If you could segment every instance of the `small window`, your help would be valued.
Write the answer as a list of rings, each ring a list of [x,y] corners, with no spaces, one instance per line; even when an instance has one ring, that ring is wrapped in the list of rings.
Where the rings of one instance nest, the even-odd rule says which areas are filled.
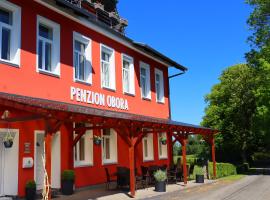
[[[14,64],[19,65],[20,59],[20,45],[21,29],[20,31],[21,25],[21,9],[17,6],[11,3],[5,1],[1,1],[0,4],[0,60],[10,63]]]
[[[105,46],[106,45],[101,45],[101,84],[103,88],[106,88],[115,90],[115,71],[114,54],[114,50],[110,48]]]
[[[83,82],[91,84],[92,82],[92,72],[91,53],[91,40],[88,38],[78,33],[74,32],[73,36],[74,44],[74,58],[73,56],[74,64],[74,71],[75,71],[74,75],[75,81]]]
[[[122,70],[123,88],[123,92],[129,94],[133,94],[134,96],[135,92],[134,75],[134,67],[133,58],[130,57],[126,55],[123,55],[122,58]]]
[[[166,159],[168,158],[167,151],[167,142],[166,144],[162,144],[162,140],[160,139],[165,138],[167,139],[167,137],[166,133],[159,133],[158,136],[158,143],[159,155],[159,159]]]
[[[143,160],[146,161],[150,161],[154,160],[153,141],[153,134],[151,133],[147,134],[143,139]]]
[[[117,135],[115,131],[112,130],[114,129],[103,129],[102,134],[103,139],[102,150],[102,156],[103,164],[109,164],[116,163],[117,161]]]
[[[157,102],[161,102],[164,103],[164,88],[163,73],[161,70],[155,69],[155,82],[156,96],[156,100]]]
[[[38,16],[38,28],[37,51],[37,55],[38,71],[52,73],[58,75],[60,75],[60,26],[57,24],[49,20],[42,17]]]
[[[140,80],[141,94],[142,98],[149,99],[151,99],[151,91],[150,87],[151,89],[150,80],[150,66],[148,64],[141,62],[140,63]]]
[[[93,135],[91,130],[87,131],[86,132],[80,139],[76,144],[74,147],[74,166],[77,167],[89,166],[93,165]],[[74,131],[74,138],[76,138],[77,134],[76,135]],[[74,122],[74,126],[75,128],[75,124]]]

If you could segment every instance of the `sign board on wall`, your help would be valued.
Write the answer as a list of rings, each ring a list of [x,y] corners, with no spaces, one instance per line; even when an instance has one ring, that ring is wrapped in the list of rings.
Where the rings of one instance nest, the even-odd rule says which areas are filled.
[[[104,94],[83,89],[74,87],[71,86],[70,91],[70,96],[71,100],[88,104],[97,105],[112,108],[116,108],[122,110],[129,110],[128,102],[127,99],[122,98]]]

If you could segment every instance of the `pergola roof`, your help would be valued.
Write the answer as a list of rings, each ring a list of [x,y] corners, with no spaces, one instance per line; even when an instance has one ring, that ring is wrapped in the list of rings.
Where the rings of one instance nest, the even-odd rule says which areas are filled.
[[[218,132],[212,129],[196,125],[179,122],[168,119],[157,118],[146,116],[121,112],[112,111],[101,109],[61,102],[44,99],[19,95],[11,94],[0,92],[0,105],[9,106],[9,107],[23,109],[27,111],[34,112],[41,115],[50,114],[50,111],[59,112],[70,113],[70,116],[76,116],[81,115],[89,117],[99,117],[116,120],[129,121],[129,122],[149,124],[148,126],[159,125],[159,128],[169,128],[173,131],[180,131],[185,132],[191,134],[214,134]],[[142,128],[149,128],[145,124]]]

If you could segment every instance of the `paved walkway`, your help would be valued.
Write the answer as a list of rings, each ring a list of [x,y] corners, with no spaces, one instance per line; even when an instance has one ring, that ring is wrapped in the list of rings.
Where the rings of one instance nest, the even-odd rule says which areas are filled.
[[[118,190],[113,190],[107,191],[109,190],[104,190],[105,186],[104,187],[87,190],[80,191],[75,194],[71,196],[61,196],[55,199],[58,200],[128,200],[132,199],[129,196],[128,192],[122,192]],[[201,186],[203,184],[198,184],[193,182],[195,181],[190,181],[185,187],[183,183],[171,184],[167,185],[167,192],[165,193],[154,192],[154,187],[152,187],[145,189],[141,189],[137,190],[135,199],[142,199],[149,198],[157,196],[164,194],[167,194],[173,192],[180,191],[192,188]],[[213,183],[215,181],[209,180],[205,180],[205,184]]]

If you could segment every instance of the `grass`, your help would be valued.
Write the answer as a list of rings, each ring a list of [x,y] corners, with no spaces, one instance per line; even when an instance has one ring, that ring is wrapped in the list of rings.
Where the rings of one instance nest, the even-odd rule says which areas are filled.
[[[236,181],[241,179],[245,177],[247,175],[240,174],[236,174],[238,175],[233,175],[221,178],[220,179],[220,180],[231,181]]]

